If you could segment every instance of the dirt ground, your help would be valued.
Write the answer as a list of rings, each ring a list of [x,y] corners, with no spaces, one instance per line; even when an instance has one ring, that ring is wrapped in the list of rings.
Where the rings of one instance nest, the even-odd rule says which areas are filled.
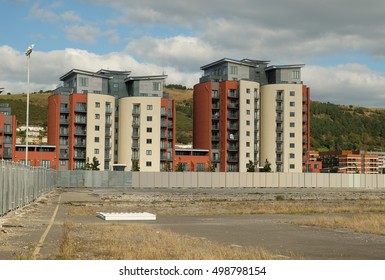
[[[385,259],[385,236],[378,234],[359,233],[343,228],[326,228],[302,226],[292,222],[313,217],[322,217],[372,215],[383,215],[385,211],[385,192],[381,190],[355,189],[268,188],[212,189],[198,189],[59,189],[43,196],[33,203],[10,213],[0,218],[0,259],[56,259],[63,233],[63,223],[70,221],[75,223],[108,225],[112,221],[105,221],[96,217],[96,212],[149,212],[157,215],[156,221],[145,221],[141,222],[160,228],[169,229],[178,233],[207,239],[233,246],[253,246],[260,247],[284,256],[288,251],[307,259]],[[133,223],[125,221],[120,223]]]

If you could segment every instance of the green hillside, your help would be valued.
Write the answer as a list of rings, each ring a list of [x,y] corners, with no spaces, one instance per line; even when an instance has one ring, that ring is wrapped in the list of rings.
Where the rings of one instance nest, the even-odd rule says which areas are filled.
[[[48,96],[52,93],[48,92],[44,93],[33,93],[29,95],[30,99],[29,113],[29,122],[30,126],[35,125],[47,127],[47,120]],[[9,103],[12,109],[12,114],[17,116],[18,127],[26,124],[26,106],[27,94],[11,94],[9,95],[0,95],[0,103]]]
[[[362,107],[338,105],[313,101],[311,104],[311,143],[312,149],[323,150],[357,149],[374,150],[385,150],[385,109],[373,109]],[[171,98],[176,97],[177,101],[176,109],[177,111],[177,142],[186,144],[192,142],[192,90],[176,90],[168,89]],[[45,93],[34,93],[30,94],[30,125],[34,125],[47,126],[47,110],[48,98],[50,91]],[[24,125],[26,117],[26,94],[15,94],[11,95],[0,95],[0,103],[9,103],[12,109],[12,113],[17,116],[18,125]]]

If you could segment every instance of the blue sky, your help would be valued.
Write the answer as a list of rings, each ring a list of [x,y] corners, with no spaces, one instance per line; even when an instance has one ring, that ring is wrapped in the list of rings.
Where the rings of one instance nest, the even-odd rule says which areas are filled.
[[[60,82],[59,77],[73,68],[95,71],[104,68],[119,70],[131,70],[133,75],[147,75],[167,73],[167,83],[180,83],[190,87],[197,83],[201,74],[200,67],[223,57],[238,59],[246,58],[270,60],[272,64],[306,64],[302,76],[304,83],[311,87],[312,100],[325,101],[342,104],[385,108],[385,2],[377,0],[358,1],[354,0],[327,0],[321,1],[307,0],[277,0],[273,1],[255,0],[205,0],[185,1],[165,0],[161,1],[149,0],[134,1],[111,0],[107,1],[97,0],[60,1],[0,0],[0,15],[2,22],[0,29],[0,88],[5,88],[5,92],[20,93],[26,91],[26,58],[23,51],[34,42],[35,47],[31,57],[31,86],[34,91],[53,89]]]

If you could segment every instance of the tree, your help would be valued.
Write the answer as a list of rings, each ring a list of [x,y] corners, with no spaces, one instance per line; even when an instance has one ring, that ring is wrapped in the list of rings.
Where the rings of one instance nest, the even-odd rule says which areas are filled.
[[[47,131],[45,128],[41,130],[39,130],[38,140],[39,139],[40,144],[42,144],[42,139],[47,135]]]
[[[247,164],[247,172],[255,172],[255,165],[250,159],[249,162]]]
[[[93,157],[93,159],[92,163],[89,163],[89,159],[87,156],[87,161],[85,167],[86,170],[100,170],[98,166],[100,165],[100,164],[97,158],[95,157]]]
[[[208,164],[207,172],[215,172],[215,168],[214,164],[209,161]]]
[[[133,162],[132,160],[132,164],[131,171],[140,171],[139,161],[138,160],[134,160]]]
[[[269,172],[273,171],[271,169],[271,164],[266,158],[264,166],[261,170],[261,172]]]
[[[185,172],[183,163],[179,162],[178,164],[177,162],[176,169],[177,172],[183,172],[184,170]]]
[[[26,130],[18,130],[16,134],[18,135],[16,136],[21,138],[21,143],[24,144],[25,144],[26,138]]]

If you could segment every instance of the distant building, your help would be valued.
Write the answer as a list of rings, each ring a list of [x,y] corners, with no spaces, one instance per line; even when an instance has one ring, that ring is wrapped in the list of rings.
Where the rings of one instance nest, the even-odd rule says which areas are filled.
[[[320,173],[322,169],[322,162],[319,158],[319,152],[317,151],[308,151],[305,156],[306,157],[304,161],[306,163],[303,172]]]
[[[28,145],[28,165],[35,167],[41,167],[53,169],[58,169],[56,155],[56,146],[52,145]],[[14,161],[24,165],[26,157],[26,145],[16,145],[13,160]]]
[[[352,173],[371,174],[379,174],[379,166],[378,155],[370,154],[368,152],[361,150],[362,151],[341,150],[343,151],[320,152],[320,158],[323,164],[323,168],[322,172],[337,172],[340,170],[344,170],[344,172],[354,174]]]
[[[0,103],[0,159],[8,160],[12,160],[14,156],[16,141],[16,126],[17,128],[16,116],[11,114],[11,108],[8,103]]]
[[[209,150],[205,149],[179,149],[181,148],[175,150],[175,171],[180,164],[184,171],[190,171],[199,172],[210,171],[211,165]]]

